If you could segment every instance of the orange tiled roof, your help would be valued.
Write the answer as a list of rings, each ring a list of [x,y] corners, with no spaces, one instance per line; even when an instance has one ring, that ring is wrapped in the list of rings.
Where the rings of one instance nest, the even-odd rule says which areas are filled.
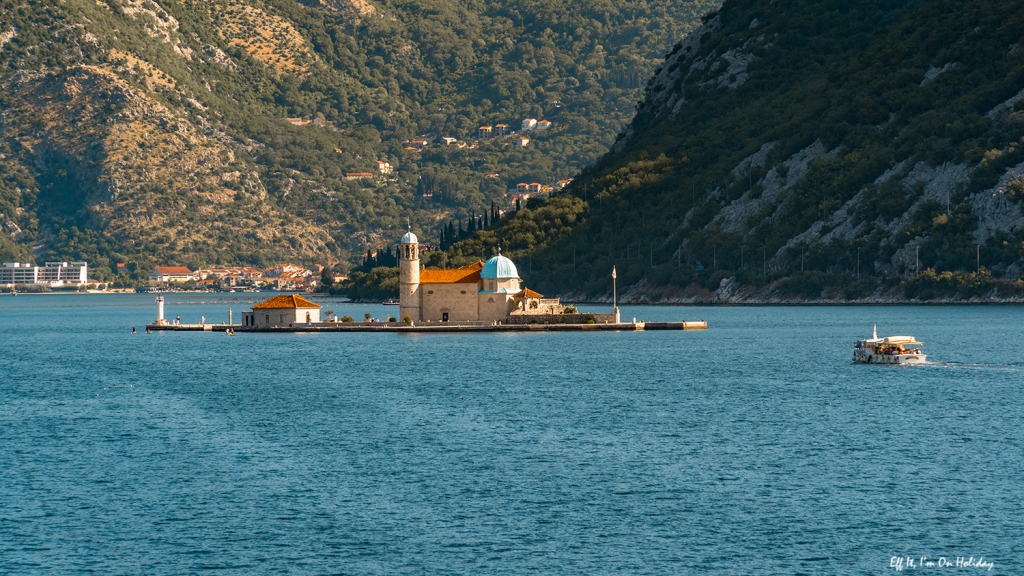
[[[259,309],[284,309],[307,308],[321,308],[321,306],[310,301],[299,295],[279,295],[255,305],[251,308],[254,310]]]
[[[480,272],[484,265],[484,262],[478,262],[472,265],[453,269],[425,269],[420,272],[420,284],[426,284],[455,283],[476,283],[480,281]]]
[[[520,297],[538,298],[542,298],[543,295],[532,290],[527,288],[525,288],[519,292],[514,295]]]

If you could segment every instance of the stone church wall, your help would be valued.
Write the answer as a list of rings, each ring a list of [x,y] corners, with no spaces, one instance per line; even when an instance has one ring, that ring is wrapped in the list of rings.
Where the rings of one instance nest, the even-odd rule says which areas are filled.
[[[476,283],[457,283],[449,284],[437,283],[419,284],[419,290],[422,300],[422,320],[441,321],[444,313],[448,313],[450,322],[478,320],[478,287]]]

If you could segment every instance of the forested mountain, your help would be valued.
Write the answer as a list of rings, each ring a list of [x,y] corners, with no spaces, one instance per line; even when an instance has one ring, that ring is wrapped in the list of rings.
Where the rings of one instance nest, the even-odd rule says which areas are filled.
[[[807,299],[963,298],[1021,294],[1024,247],[1024,2],[987,0],[900,0],[822,1],[726,0],[720,10],[678,43],[650,81],[636,117],[604,158],[578,176],[566,193],[453,247],[446,259],[468,258],[499,243],[516,258],[529,260],[538,289],[591,299],[611,295],[611,266],[618,265],[620,286],[630,287],[629,298],[687,301],[741,301]]]
[[[112,262],[199,264],[265,262],[275,259],[355,261],[368,248],[384,247],[409,220],[423,238],[438,241],[442,224],[488,210],[493,202],[504,204],[506,188],[522,181],[550,182],[569,177],[601,156],[630,119],[647,78],[672,44],[718,4],[712,0],[604,0],[581,3],[487,0],[131,0],[0,0],[0,260],[88,259],[101,279]],[[516,129],[527,116],[554,123],[521,148],[510,137],[482,141],[478,147],[439,146],[445,136],[473,144],[479,125],[505,123]],[[377,179],[345,180],[345,172],[376,172]],[[423,151],[408,150],[419,135],[434,141]],[[389,162],[396,172],[385,176],[377,172],[377,160]]]

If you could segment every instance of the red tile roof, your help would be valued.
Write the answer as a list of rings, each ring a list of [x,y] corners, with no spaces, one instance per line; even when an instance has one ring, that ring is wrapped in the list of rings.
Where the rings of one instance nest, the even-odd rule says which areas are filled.
[[[518,297],[538,298],[542,298],[543,295],[532,290],[527,288],[525,288],[519,292],[514,295]]]
[[[480,272],[484,265],[484,262],[478,262],[472,265],[453,269],[425,269],[420,272],[420,284],[426,284],[455,283],[476,283],[480,281]]]
[[[255,305],[251,308],[254,310],[259,309],[286,309],[309,308],[321,308],[321,306],[310,301],[299,295],[279,295]]]
[[[155,269],[162,274],[192,274],[192,272],[189,268],[181,266],[156,266]]]

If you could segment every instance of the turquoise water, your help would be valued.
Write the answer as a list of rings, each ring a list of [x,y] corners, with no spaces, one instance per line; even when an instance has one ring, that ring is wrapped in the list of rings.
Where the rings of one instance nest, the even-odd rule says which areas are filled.
[[[155,312],[152,296],[0,295],[0,573],[190,574],[199,572],[328,574],[876,574],[895,571],[893,557],[983,557],[994,569],[963,568],[956,573],[1024,574],[1024,307],[807,307],[769,308],[623,307],[624,318],[709,321],[705,332],[469,334],[289,334],[141,333]],[[917,367],[865,366],[850,362],[853,340],[868,336],[875,322],[881,335],[910,334],[924,341],[931,365]],[[228,304],[184,304],[209,297],[170,296],[167,313],[188,322],[225,320]],[[332,303],[327,306],[340,314],[385,316],[395,308]],[[245,301],[231,305],[238,320]]]

